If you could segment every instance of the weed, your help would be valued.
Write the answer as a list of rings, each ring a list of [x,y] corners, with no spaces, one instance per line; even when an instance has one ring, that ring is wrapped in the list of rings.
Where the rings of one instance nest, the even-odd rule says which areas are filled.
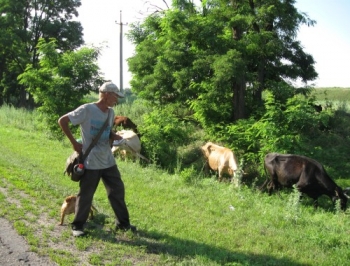
[[[301,195],[300,193],[295,186],[294,184],[293,186],[293,191],[288,197],[288,201],[286,211],[287,211],[286,218],[286,219],[291,221],[296,222],[300,219],[301,214],[300,205],[300,199]]]

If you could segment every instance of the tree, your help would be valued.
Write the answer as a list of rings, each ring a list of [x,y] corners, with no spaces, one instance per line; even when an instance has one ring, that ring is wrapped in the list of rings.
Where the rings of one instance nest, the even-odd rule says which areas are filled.
[[[25,72],[19,75],[19,83],[27,88],[28,92],[32,94],[36,103],[39,105],[38,110],[49,129],[54,133],[61,133],[57,123],[58,118],[62,115],[74,109],[79,105],[83,103],[83,97],[95,90],[103,82],[99,75],[99,69],[97,65],[97,60],[99,53],[99,49],[84,47],[76,51],[72,51],[62,52],[58,47],[57,42],[53,39],[47,42],[43,39],[39,39],[38,47],[38,52],[40,59],[38,67],[34,67],[29,63]]]
[[[315,24],[304,14],[298,12],[294,6],[295,0],[268,0],[264,1],[244,0],[213,0],[203,1],[201,6],[195,6],[192,1],[178,0],[173,2],[172,8],[148,16],[142,24],[134,24],[129,34],[130,39],[136,46],[136,54],[128,60],[129,68],[133,75],[131,85],[139,95],[162,105],[174,102],[182,103],[185,108],[191,108],[196,118],[205,127],[211,127],[220,123],[231,123],[254,114],[262,101],[262,91],[268,89],[277,92],[292,80],[301,79],[305,82],[314,80],[317,76],[314,67],[314,61],[311,55],[305,53],[296,38],[298,27],[302,24]]]
[[[25,107],[32,102],[30,92],[28,96],[24,87],[17,83],[17,76],[25,70],[27,64],[31,64],[34,68],[38,66],[39,56],[37,45],[40,38],[47,40],[54,37],[57,41],[57,47],[63,51],[74,50],[83,44],[82,25],[77,21],[72,21],[73,16],[78,16],[77,9],[81,4],[81,0],[50,1],[52,0],[0,0],[0,20],[1,26],[0,33],[0,38],[1,42],[0,47],[0,104],[4,101],[15,105]]]

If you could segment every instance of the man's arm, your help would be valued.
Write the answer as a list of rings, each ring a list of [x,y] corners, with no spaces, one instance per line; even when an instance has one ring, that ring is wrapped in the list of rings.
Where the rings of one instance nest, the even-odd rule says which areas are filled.
[[[79,153],[83,152],[82,151],[82,144],[78,142],[77,141],[74,137],[70,130],[69,125],[70,121],[68,115],[66,115],[68,114],[64,115],[58,119],[58,123],[60,126],[65,135],[67,136],[71,143],[73,147],[73,149]]]

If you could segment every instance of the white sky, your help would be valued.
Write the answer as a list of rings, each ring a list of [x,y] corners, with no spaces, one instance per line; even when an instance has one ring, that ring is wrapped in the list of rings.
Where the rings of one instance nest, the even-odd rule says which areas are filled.
[[[316,62],[316,67],[319,77],[314,83],[316,87],[345,87],[350,88],[350,30],[346,29],[350,26],[350,0],[296,0],[296,6],[299,11],[307,13],[309,17],[317,22],[314,27],[301,27],[298,35],[305,52],[311,54]],[[81,21],[84,31],[84,39],[87,45],[101,46],[103,47],[101,56],[98,62],[100,68],[106,79],[110,79],[119,86],[120,84],[120,24],[120,14],[122,14],[122,20],[123,24],[130,23],[140,20],[141,16],[138,11],[147,12],[147,8],[150,4],[145,4],[146,0],[82,0],[82,6],[78,9],[79,15],[78,20]],[[123,39],[123,88],[128,88],[131,75],[128,71],[126,59],[133,55],[134,49],[124,36]],[[150,0],[150,2],[159,6],[165,9],[165,5],[162,0]],[[128,25],[123,25],[123,35],[129,30]],[[167,0],[168,4],[171,5],[171,0]]]

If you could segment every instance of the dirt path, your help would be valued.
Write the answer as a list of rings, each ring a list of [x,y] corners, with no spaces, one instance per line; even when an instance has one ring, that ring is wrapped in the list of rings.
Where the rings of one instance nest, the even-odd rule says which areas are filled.
[[[0,265],[7,266],[18,266],[22,265],[31,266],[52,266],[57,265],[45,257],[39,257],[37,253],[31,252],[29,250],[29,246],[24,238],[17,233],[10,222],[5,219],[0,217]]]

